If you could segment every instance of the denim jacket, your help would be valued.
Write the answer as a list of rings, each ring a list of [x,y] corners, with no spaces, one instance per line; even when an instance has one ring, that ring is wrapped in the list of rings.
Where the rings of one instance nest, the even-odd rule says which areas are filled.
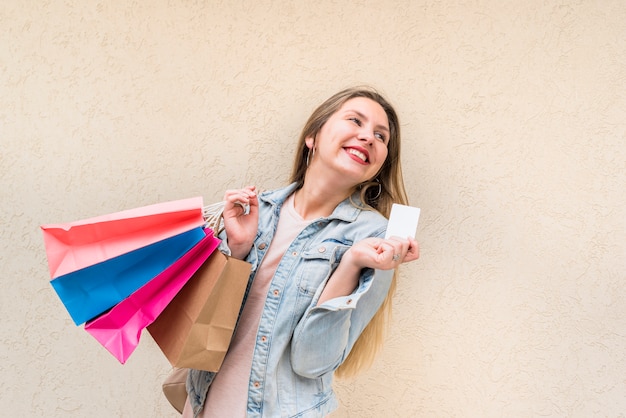
[[[347,249],[354,243],[368,237],[384,237],[387,220],[376,211],[360,209],[347,199],[338,205],[329,217],[317,219],[304,228],[291,244],[279,264],[270,285],[259,325],[248,389],[247,417],[299,417],[304,418],[323,417],[337,408],[338,404],[332,388],[333,373],[346,358],[358,337],[384,301],[392,280],[393,270],[363,269],[357,288],[348,296],[334,298],[316,307],[322,290]],[[282,204],[295,189],[294,184],[284,188],[259,194],[259,227],[251,250],[245,260],[253,265],[248,290],[275,232]],[[186,382],[189,398],[195,417],[202,410],[210,384],[216,374],[192,369]],[[359,203],[358,196],[354,194],[352,201]],[[224,246],[223,251],[228,254],[229,250]]]

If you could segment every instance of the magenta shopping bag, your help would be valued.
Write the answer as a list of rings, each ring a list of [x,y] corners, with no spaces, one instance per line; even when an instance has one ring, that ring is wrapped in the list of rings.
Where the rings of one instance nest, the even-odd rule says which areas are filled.
[[[206,236],[173,264],[107,312],[85,324],[85,330],[89,333],[123,364],[129,357],[138,345],[142,330],[153,323],[192,276],[216,249],[220,242],[210,229],[205,229]]]

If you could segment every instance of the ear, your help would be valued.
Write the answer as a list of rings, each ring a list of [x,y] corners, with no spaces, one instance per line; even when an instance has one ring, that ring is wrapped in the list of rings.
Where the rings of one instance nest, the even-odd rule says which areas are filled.
[[[315,143],[315,138],[311,136],[306,138],[305,139],[305,143],[308,149],[309,148],[310,150],[314,149]]]

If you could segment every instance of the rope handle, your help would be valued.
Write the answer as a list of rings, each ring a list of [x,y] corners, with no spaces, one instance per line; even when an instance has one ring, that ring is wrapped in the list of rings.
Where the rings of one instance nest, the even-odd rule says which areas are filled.
[[[206,223],[205,226],[209,228],[213,231],[215,236],[219,235],[220,232],[224,229],[223,220],[223,212],[225,204],[225,201],[222,201],[203,207],[203,217]],[[244,212],[244,215],[248,215],[250,211],[250,206],[247,204],[236,202],[237,205],[241,206]]]
[[[222,201],[203,207],[203,217],[206,223],[204,227],[210,228],[213,232],[215,237],[224,229],[223,222],[223,212],[225,203],[226,202]]]

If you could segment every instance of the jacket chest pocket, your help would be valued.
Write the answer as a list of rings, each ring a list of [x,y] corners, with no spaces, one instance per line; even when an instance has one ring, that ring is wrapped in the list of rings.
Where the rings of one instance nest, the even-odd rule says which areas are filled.
[[[299,291],[312,297],[320,285],[335,269],[341,260],[346,251],[350,248],[352,242],[342,242],[334,240],[328,240],[313,245],[306,250],[301,254],[302,262],[302,273],[299,278]]]

